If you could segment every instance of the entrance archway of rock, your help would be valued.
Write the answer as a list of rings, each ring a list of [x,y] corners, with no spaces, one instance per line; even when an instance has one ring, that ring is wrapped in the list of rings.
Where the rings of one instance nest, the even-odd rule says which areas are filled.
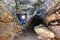
[[[30,21],[29,29],[32,30],[34,29],[34,27],[39,25],[42,24],[46,26],[46,24],[43,20],[43,19],[40,15],[36,15],[32,17]]]
[[[33,16],[27,24],[28,24],[28,27],[26,27],[28,31],[29,29],[32,30],[33,30],[35,26],[37,26],[41,24],[47,25],[46,24],[43,20],[44,20],[40,15],[37,15]],[[17,16],[19,20],[19,15],[17,15]]]

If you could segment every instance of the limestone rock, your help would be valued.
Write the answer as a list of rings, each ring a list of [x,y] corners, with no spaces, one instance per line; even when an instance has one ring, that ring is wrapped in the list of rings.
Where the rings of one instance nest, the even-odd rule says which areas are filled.
[[[60,4],[59,6],[60,3],[57,3],[57,4],[54,9],[54,6],[53,9],[52,8],[46,17],[46,21],[49,22],[53,21],[54,20],[59,20],[60,18],[60,13],[59,15],[60,11]]]
[[[56,25],[57,26],[49,26],[50,30],[54,32],[56,36],[56,38],[60,39],[60,26]]]
[[[9,10],[2,5],[4,4],[0,4],[0,40],[13,40],[14,36],[15,36],[19,33],[17,32],[21,32],[22,31],[22,27],[17,21],[16,19],[16,22],[11,12],[9,11],[7,11]]]
[[[35,32],[41,36],[43,36],[47,38],[55,38],[55,34],[47,29],[47,28],[42,25],[38,25],[40,26],[37,26],[34,28]]]
[[[3,1],[4,6],[10,10],[11,12],[15,12],[16,10],[15,5],[16,7],[16,3],[15,0],[1,0],[2,3]]]
[[[56,1],[58,1],[56,7],[55,6],[54,10],[51,10],[49,16],[46,17],[46,21],[47,21],[49,25],[49,29],[55,33],[56,37],[56,38],[60,40],[60,30],[59,32],[60,28],[60,5],[59,0]]]

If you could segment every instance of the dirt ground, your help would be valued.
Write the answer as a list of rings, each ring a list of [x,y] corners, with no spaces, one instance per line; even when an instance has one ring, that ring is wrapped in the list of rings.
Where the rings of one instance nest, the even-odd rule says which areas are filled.
[[[19,37],[15,37],[15,39],[13,40],[39,40],[36,33],[33,31],[29,30],[25,32],[24,33],[19,35]]]

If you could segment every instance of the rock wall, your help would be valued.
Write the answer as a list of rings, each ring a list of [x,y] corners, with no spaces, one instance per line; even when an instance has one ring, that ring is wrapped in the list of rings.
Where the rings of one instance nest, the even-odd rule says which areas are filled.
[[[60,21],[60,17],[59,16],[60,16],[60,5],[59,4],[60,4],[60,1],[59,0],[53,0],[56,1],[55,3],[53,2],[51,3],[51,6],[50,5],[47,11],[49,13],[46,15],[46,23],[48,23],[48,26],[47,28],[46,31],[45,31],[46,26],[43,25],[42,27],[41,27],[41,23],[40,26],[35,27],[35,30],[37,32],[37,34],[39,34],[40,38],[41,38],[41,40],[45,40],[46,39],[46,40],[60,40],[60,31],[59,30],[60,30],[60,22],[59,21]],[[51,31],[53,34],[55,34],[55,37],[53,39],[50,38],[50,36],[49,37],[45,36],[46,35],[49,33],[49,36],[50,34],[53,35],[50,33]],[[46,32],[47,31],[47,29],[50,30],[50,32]],[[40,35],[44,33],[45,35]],[[47,33],[47,34],[45,34],[45,32]],[[44,29],[43,27],[45,27]],[[40,29],[40,28],[42,28]],[[42,30],[40,31],[40,30]],[[43,31],[41,32],[41,31]],[[52,36],[53,37],[53,36]],[[47,38],[46,38],[47,37]]]
[[[5,7],[4,6],[1,2],[0,5],[0,40],[13,40],[14,36],[15,36],[20,32],[21,33],[22,32],[22,28],[21,24],[17,23],[19,22],[14,18],[14,14],[13,16],[12,13]]]

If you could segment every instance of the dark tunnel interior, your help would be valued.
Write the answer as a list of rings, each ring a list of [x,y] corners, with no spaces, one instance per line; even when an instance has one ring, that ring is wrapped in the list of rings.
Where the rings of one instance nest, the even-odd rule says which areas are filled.
[[[43,18],[39,15],[36,15],[32,17],[30,23],[31,29],[32,29],[36,26],[40,25],[41,24],[46,25],[44,21],[43,22]]]
[[[39,24],[43,24],[43,21],[41,17],[37,15],[36,15],[32,17],[31,20],[31,21],[34,26],[38,26]]]

